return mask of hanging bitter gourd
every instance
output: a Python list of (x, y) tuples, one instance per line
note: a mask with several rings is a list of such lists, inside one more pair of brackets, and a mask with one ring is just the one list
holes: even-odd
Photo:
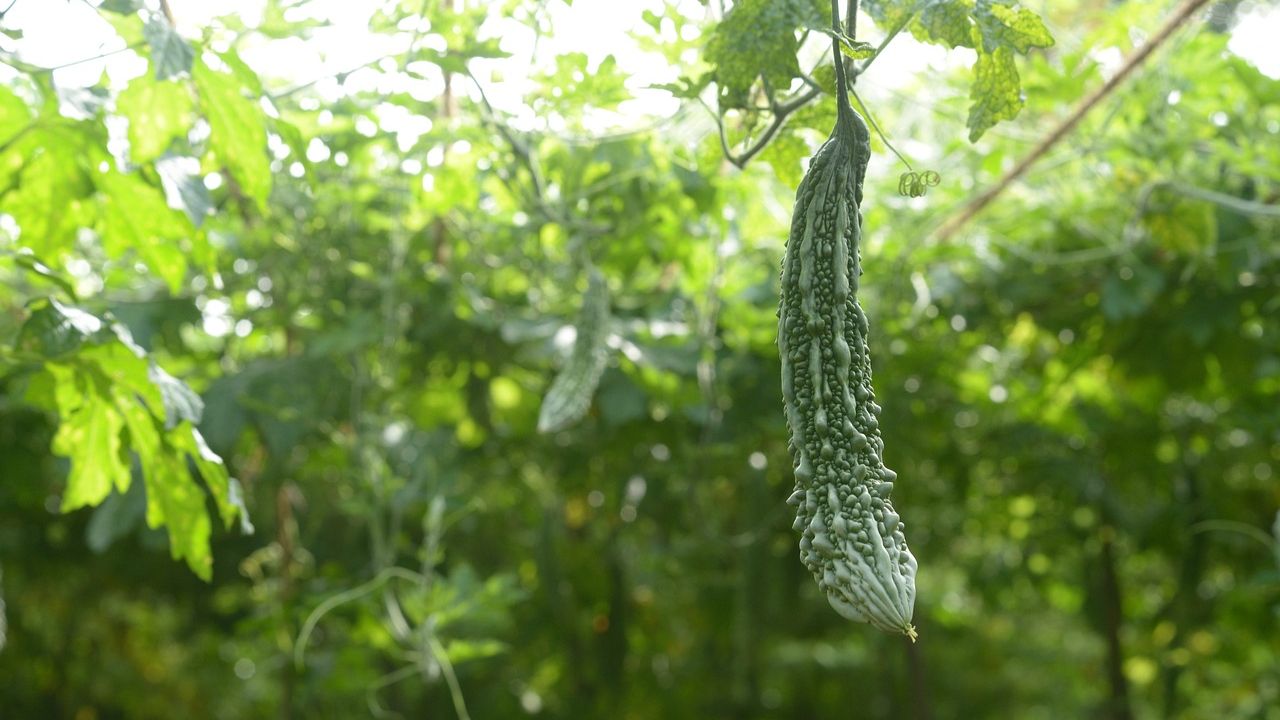
[(542, 403), (538, 424), (539, 432), (547, 433), (561, 430), (576, 422), (586, 414), (608, 360), (607, 345), (610, 304), (607, 283), (602, 273), (593, 267), (589, 270), (588, 287), (583, 297), (574, 343), (568, 361), (553, 381)]
[[(784, 405), (791, 438), (796, 487), (788, 502), (798, 510), (794, 528), (802, 533), (799, 556), (841, 616), (915, 638), (912, 620), (917, 562), (906, 546), (903, 524), (889, 499), (896, 475), (885, 466), (868, 349), (868, 321), (856, 297), (861, 272), (862, 184), (870, 154), (868, 126), (849, 104), (839, 47), (835, 48), (838, 118), (832, 134), (815, 155), (798, 188), (792, 224), (781, 271), (779, 337)], [(839, 15), (833, 4), (837, 32)]]

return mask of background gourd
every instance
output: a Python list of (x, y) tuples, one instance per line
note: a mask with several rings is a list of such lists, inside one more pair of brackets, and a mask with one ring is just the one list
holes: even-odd
[(545, 433), (558, 431), (571, 425), (583, 417), (589, 409), (591, 402), (608, 359), (606, 342), (610, 312), (607, 282), (599, 269), (592, 267), (589, 272), (588, 287), (584, 295), (576, 329), (577, 333), (569, 359), (552, 383), (542, 403), (538, 423), (538, 430)]

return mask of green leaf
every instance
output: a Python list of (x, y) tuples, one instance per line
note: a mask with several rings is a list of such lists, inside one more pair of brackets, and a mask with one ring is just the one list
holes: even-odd
[(7, 87), (0, 85), (0, 148), (25, 129), (31, 120), (30, 110), (25, 102)]
[(309, 168), (311, 164), (306, 155), (307, 142), (299, 128), (294, 124), (276, 117), (271, 124), (271, 130), (289, 147), (291, 158), (301, 163)]
[(869, 15), (881, 28), (888, 29), (897, 26), (913, 13), (918, 11), (922, 5), (930, 4), (930, 0), (914, 0), (910, 1), (898, 0), (863, 0), (860, 6), (861, 10)]
[(121, 254), (131, 251), (137, 254), (158, 277), (162, 278), (174, 294), (180, 290), (185, 280), (188, 265), (187, 256), (179, 242), (190, 234), (191, 226), (182, 214), (170, 208), (160, 190), (142, 181), (137, 174), (125, 174), (112, 171), (97, 177), (97, 184), (102, 193), (102, 215), (99, 227), (103, 244), (112, 253)]
[(167, 156), (155, 161), (155, 167), (160, 179), (168, 207), (183, 211), (194, 226), (199, 227), (213, 210), (213, 203), (208, 190), (199, 174), (199, 161), (195, 158), (187, 156)]
[(112, 13), (125, 15), (137, 13), (143, 6), (142, 0), (104, 0), (98, 8)]
[(1013, 58), (1013, 52), (1025, 54), (1031, 49), (1051, 46), (1054, 41), (1038, 14), (1010, 0), (937, 0), (923, 4), (911, 29), (918, 39), (952, 48), (969, 47), (979, 51), (971, 93), (972, 102), (968, 122), (970, 140), (975, 141), (996, 123), (1016, 117), (1023, 104), (1020, 80)]
[(262, 95), (264, 91), (260, 78), (240, 57), (233, 49), (229, 49), (217, 55), (230, 69), (232, 74), (248, 92), (254, 95)]
[(112, 333), (100, 335), (94, 343), (81, 351), (78, 359), (96, 364), (96, 369), (112, 386), (128, 392), (133, 402), (141, 402), (153, 415), (163, 411), (163, 399), (159, 390), (151, 381), (149, 361), (142, 350), (131, 343), (126, 329), (117, 324), (111, 324)]
[(165, 415), (165, 428), (170, 431), (182, 422), (199, 423), (203, 410), (203, 403), (199, 396), (184, 383), (170, 375), (157, 365), (153, 364), (150, 369), (150, 379), (159, 390)]
[(834, 64), (823, 64), (813, 70), (811, 77), (826, 94), (834, 96), (837, 94), (837, 83)]
[(972, 103), (967, 122), (970, 142), (975, 142), (990, 128), (1001, 121), (1015, 118), (1024, 104), (1019, 78), (1011, 50), (1007, 47), (1001, 47), (992, 53), (980, 53), (974, 69), (975, 77), (971, 90)]
[[(120, 415), (91, 379), (83, 376), (65, 377), (58, 383), (75, 382), (78, 390), (83, 394), (77, 406), (72, 409), (60, 407), (61, 422), (51, 446), (54, 453), (71, 459), (71, 467), (61, 505), (63, 512), (100, 503), (115, 488), (126, 491), (131, 480), (128, 465), (122, 458), (120, 435), (124, 423)], [(60, 393), (60, 406), (65, 395)]]
[(183, 422), (172, 435), (175, 448), (188, 454), (196, 466), (213, 496), (221, 517), (228, 528), (237, 516), (240, 518), (242, 532), (249, 534), (254, 531), (252, 526), (239, 483), (229, 477), (228, 472), (221, 458), (209, 448), (200, 432), (190, 422)]
[(78, 350), (89, 339), (103, 330), (103, 323), (99, 318), (76, 308), (64, 305), (53, 298), (35, 300), (30, 306), (31, 312), (19, 331), (16, 345), (20, 349), (52, 359), (68, 355)]
[(191, 73), (194, 52), (190, 44), (185, 41), (165, 19), (157, 17), (147, 22), (143, 29), (143, 34), (151, 50), (151, 59), (156, 80), (164, 80), (185, 73)]
[(829, 28), (822, 28), (823, 34), (838, 40), (841, 53), (846, 56), (855, 59), (863, 59), (871, 57), (875, 52), (875, 46), (869, 43), (857, 41), (842, 33), (835, 33)]
[(66, 296), (74, 300), (77, 294), (73, 285), (66, 277), (50, 268), (37, 257), (29, 253), (18, 255), (12, 255), (8, 258), (17, 266), (55, 285), (64, 292)]
[(114, 28), (121, 39), (130, 47), (136, 47), (144, 43), (144, 24), (141, 14), (136, 9), (126, 12), (115, 12), (101, 16)]
[(1043, 48), (1052, 46), (1054, 41), (1040, 17), (1029, 9), (1012, 6), (998, 0), (979, 0), (974, 10), (974, 17), (981, 35), (984, 49), (988, 52), (992, 52), (1001, 47), (1009, 47), (1021, 54), (1026, 54), (1031, 48)]
[[(130, 451), (136, 454), (146, 487), (148, 524), (152, 527), (167, 526), (173, 557), (185, 560), (196, 574), (207, 580), (211, 572), (209, 541), (211, 522), (205, 510), (205, 491), (190, 473), (189, 462), (198, 470), (228, 528), (238, 515), (244, 532), (252, 532), (239, 485), (230, 478), (220, 458), (208, 448), (195, 426), (202, 413), (203, 402), (189, 387), (154, 364), (131, 339), (126, 328), (49, 299), (33, 302), (31, 314), (19, 333), (19, 348), (48, 357), (42, 376), (51, 380), (49, 409), (57, 411), (61, 422), (52, 444), (53, 453), (69, 458), (71, 465), (61, 507), (66, 511), (103, 502), (114, 488), (124, 494), (132, 480)], [(115, 535), (108, 510), (91, 530), (90, 543), (105, 547)]]
[(761, 154), (761, 159), (769, 163), (778, 179), (787, 187), (797, 187), (804, 171), (804, 161), (812, 154), (807, 143), (794, 133), (785, 131), (777, 136), (769, 143)]
[(210, 125), (210, 148), (216, 155), (220, 163), (227, 168), (246, 196), (254, 200), (260, 209), (265, 210), (270, 193), (272, 180), (267, 147), (267, 136), (263, 113), (259, 107), (242, 95), (242, 83), (233, 75), (212, 70), (201, 59), (194, 64), (193, 72), (202, 110)]
[(677, 82), (651, 85), (650, 88), (666, 90), (678, 99), (696, 99), (713, 79), (712, 73), (704, 73), (696, 77), (682, 76), (678, 78)]
[(875, 54), (875, 47), (869, 43), (858, 41), (853, 41), (843, 35), (840, 40), (840, 47), (842, 54), (853, 59), (866, 59)]
[(153, 160), (165, 152), (175, 139), (184, 138), (192, 125), (194, 104), (188, 87), (184, 84), (171, 81), (157, 81), (150, 75), (143, 75), (133, 80), (117, 99), (117, 110), (129, 121), (128, 136), (130, 143), (130, 154), (133, 161), (140, 164)]
[(952, 48), (959, 47), (976, 47), (977, 43), (973, 35), (974, 24), (971, 18), (972, 3), (964, 0), (945, 0), (931, 4), (922, 10), (912, 28), (913, 34), (919, 39)]
[(1165, 285), (1165, 277), (1159, 270), (1139, 263), (1125, 266), (1119, 273), (1110, 276), (1103, 282), (1100, 303), (1100, 307), (1104, 316), (1110, 320), (1115, 321), (1141, 316), (1158, 298)]
[(496, 656), (506, 651), (509, 647), (506, 643), (493, 639), (456, 639), (445, 643), (445, 653), (451, 662), (455, 664), (461, 664), (471, 660), (481, 659)]
[(212, 526), (209, 516), (205, 511), (205, 494), (190, 476), (183, 457), (170, 454), (160, 454), (146, 468), (145, 481), (147, 493), (147, 522), (150, 527), (166, 526), (169, 536), (171, 556), (176, 560), (183, 559), (197, 576), (207, 581), (212, 577), (212, 563), (209, 545)]
[(750, 87), (761, 77), (774, 91), (785, 91), (801, 73), (796, 54), (798, 50), (797, 29), (801, 27), (824, 27), (823, 14), (817, 11), (816, 4), (793, 0), (742, 0), (735, 4), (713, 31), (707, 45), (706, 57), (714, 67), (714, 77), (720, 88), (722, 108), (746, 108)]
[[(205, 494), (187, 471), (184, 449), (171, 447), (160, 433), (157, 421), (142, 404), (131, 402), (116, 389), (117, 400), (123, 407), (123, 415), (129, 434), (132, 449), (138, 454), (147, 493), (146, 519), (149, 527), (155, 528), (165, 525), (168, 531), (171, 555), (175, 559), (183, 559), (197, 576), (209, 581), (212, 570), (209, 543), (211, 523), (205, 511)], [(180, 431), (175, 437), (181, 442)]]
[(3, 196), (3, 211), (13, 216), (21, 228), (20, 245), (53, 262), (58, 262), (64, 250), (74, 245), (76, 229), (86, 217), (85, 209), (79, 201), (91, 193), (88, 168), (109, 158), (85, 126), (78, 123), (71, 126), (41, 127), (24, 135), (15, 148), (21, 158), (26, 157), (20, 171), (21, 180), (13, 190)]

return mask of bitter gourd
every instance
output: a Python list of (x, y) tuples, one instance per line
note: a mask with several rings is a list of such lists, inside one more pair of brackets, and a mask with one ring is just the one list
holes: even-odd
[(917, 563), (906, 544), (903, 524), (889, 498), (897, 474), (885, 467), (868, 350), (868, 321), (856, 297), (861, 270), (863, 180), (870, 155), (869, 132), (865, 123), (849, 104), (839, 47), (835, 48), (838, 118), (832, 134), (817, 152), (799, 186), (782, 267), (778, 341), (781, 361), (784, 406), (790, 434), (796, 484), (788, 503), (798, 509), (794, 529), (801, 532), (800, 556), (835, 610), (844, 617), (915, 638), (912, 621)]
[(573, 347), (568, 361), (553, 381), (543, 400), (538, 421), (538, 432), (548, 433), (561, 430), (580, 420), (587, 412), (608, 360), (607, 343), (610, 306), (607, 283), (602, 273), (594, 267), (589, 270), (588, 287), (583, 297)]

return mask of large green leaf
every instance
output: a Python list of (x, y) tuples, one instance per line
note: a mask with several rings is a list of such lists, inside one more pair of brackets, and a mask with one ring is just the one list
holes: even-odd
[(104, 247), (116, 256), (133, 252), (158, 276), (164, 280), (172, 292), (177, 293), (185, 281), (189, 259), (180, 242), (194, 233), (194, 229), (183, 214), (169, 207), (161, 190), (146, 183), (136, 174), (109, 172), (98, 176), (95, 181), (102, 193), (102, 213), (99, 227)]
[(211, 522), (205, 511), (205, 494), (193, 480), (186, 466), (185, 454), (170, 447), (161, 436), (155, 418), (140, 405), (134, 404), (126, 407), (124, 414), (132, 445), (144, 470), (144, 477), (147, 493), (146, 523), (151, 527), (167, 526), (172, 558), (185, 560), (196, 575), (207, 580), (212, 576), (212, 564), (210, 550)]
[(191, 71), (194, 53), (192, 48), (163, 17), (154, 17), (143, 27), (143, 33), (150, 48), (151, 61), (156, 79), (162, 81)]
[(185, 213), (192, 224), (199, 227), (214, 208), (208, 189), (199, 173), (199, 163), (197, 159), (189, 156), (167, 156), (156, 160), (155, 165), (168, 205)]
[(261, 209), (265, 210), (272, 183), (270, 161), (267, 151), (267, 135), (263, 111), (243, 94), (244, 83), (234, 75), (213, 70), (201, 58), (194, 65), (193, 73), (199, 96), (200, 108), (210, 124), (210, 148), (217, 157), (219, 163), (229, 171), (246, 196), (254, 200)]
[(54, 299), (42, 298), (32, 302), (28, 307), (29, 315), (19, 331), (16, 344), (19, 349), (48, 358), (57, 358), (69, 355), (77, 351), (87, 342), (104, 331), (104, 324), (98, 317), (77, 308), (66, 306)]
[(922, 39), (949, 47), (975, 47), (976, 43), (973, 34), (973, 24), (971, 18), (972, 4), (961, 0), (945, 0), (941, 2), (932, 3), (921, 11), (917, 20), (913, 25), (913, 34)]
[(919, 12), (911, 30), (918, 39), (949, 47), (969, 47), (978, 52), (971, 92), (972, 102), (968, 119), (969, 139), (973, 143), (998, 122), (1015, 118), (1023, 106), (1022, 88), (1012, 53), (1027, 54), (1031, 49), (1050, 47), (1055, 42), (1037, 13), (1011, 0), (933, 0), (918, 4)]
[(91, 373), (79, 374), (67, 367), (56, 367), (54, 372), (58, 382), (57, 396), (61, 421), (52, 445), (52, 452), (70, 458), (71, 466), (61, 508), (64, 512), (100, 503), (115, 488), (121, 491), (127, 490), (130, 480), (128, 464), (122, 458), (121, 431), (125, 422), (111, 402), (101, 394), (100, 378)]
[[(75, 230), (86, 220), (87, 208), (81, 201), (92, 192), (89, 169), (110, 158), (101, 143), (103, 133), (97, 133), (86, 123), (63, 123), (56, 125), (41, 126), (26, 133), (14, 142), (12, 156), (21, 164), (8, 181), (15, 187), (3, 196), (3, 212), (13, 215), (21, 229), (19, 244), (56, 264), (65, 252), (75, 244)], [(5, 154), (0, 161), (7, 164), (10, 154)]]
[[(25, 101), (19, 97), (7, 87), (0, 85), (0, 148), (4, 147), (10, 140), (25, 129), (31, 118), (31, 112)], [(1, 192), (4, 186), (0, 186)], [(0, 175), (0, 180), (4, 179)]]
[(170, 146), (175, 139), (183, 138), (191, 127), (193, 116), (193, 102), (189, 86), (181, 82), (166, 80), (158, 81), (147, 73), (134, 79), (118, 97), (116, 103), (118, 111), (129, 121), (128, 134), (130, 145), (130, 156), (135, 163), (145, 163), (160, 157)]
[(999, 47), (992, 53), (980, 52), (974, 68), (974, 80), (971, 90), (971, 105), (967, 121), (970, 142), (975, 142), (991, 127), (1001, 121), (1016, 118), (1024, 103), (1018, 75), (1011, 50), (1006, 47)]
[(744, 108), (748, 102), (748, 92), (757, 79), (762, 79), (775, 91), (785, 91), (801, 72), (796, 56), (798, 48), (797, 30), (802, 27), (825, 27), (829, 21), (821, 3), (808, 0), (742, 0), (736, 3), (713, 32), (707, 44), (706, 57), (714, 66), (714, 77), (720, 87), (722, 108)]
[(179, 380), (159, 368), (131, 341), (125, 328), (52, 300), (37, 301), (18, 338), (25, 353), (45, 355), (44, 371), (52, 384), (53, 407), (61, 420), (52, 444), (53, 452), (71, 460), (62, 502), (63, 512), (101, 503), (113, 492), (127, 493), (132, 481), (131, 454), (136, 456), (146, 488), (148, 526), (167, 528), (173, 558), (185, 560), (196, 574), (208, 580), (212, 569), (209, 546), (211, 522), (205, 510), (206, 493), (192, 475), (189, 463), (198, 471), (228, 528), (238, 516), (245, 532), (252, 532), (238, 486), (229, 476), (220, 458), (209, 449), (195, 428), (203, 406), (198, 396)]
[(1041, 19), (1034, 11), (1009, 3), (996, 0), (984, 0), (976, 5), (974, 14), (983, 42), (983, 47), (988, 53), (1002, 47), (1008, 47), (1023, 55), (1033, 48), (1043, 48), (1052, 46), (1055, 42)]

